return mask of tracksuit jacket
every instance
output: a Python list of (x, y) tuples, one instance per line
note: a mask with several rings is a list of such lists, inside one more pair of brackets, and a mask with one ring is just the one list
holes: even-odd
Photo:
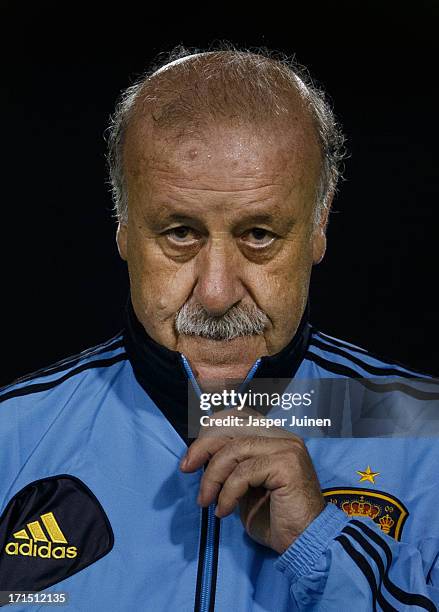
[[(32, 590), (43, 594), (66, 593), (67, 603), (62, 607), (74, 611), (197, 611), (238, 612), (418, 610), (435, 610), (439, 600), (439, 447), (434, 437), (372, 437), (365, 435), (346, 437), (305, 437), (327, 504), (323, 511), (282, 555), (253, 541), (245, 532), (237, 512), (221, 520), (214, 517), (214, 505), (202, 510), (196, 502), (202, 472), (183, 474), (178, 465), (187, 448), (187, 386), (193, 374), (183, 355), (160, 346), (146, 335), (129, 304), (124, 331), (111, 340), (22, 379), (2, 390), (0, 400), (0, 592), (7, 607), (9, 594)], [(248, 378), (288, 378), (292, 380), (373, 380), (373, 391), (380, 399), (374, 409), (378, 410), (387, 397), (408, 398), (420, 415), (424, 405), (437, 406), (437, 382), (426, 378), (421, 392), (414, 384), (419, 375), (394, 363), (386, 363), (357, 347), (319, 332), (308, 323), (307, 311), (294, 338), (279, 354), (257, 360)], [(354, 398), (343, 396), (343, 420), (356, 410)], [(42, 601), (32, 604), (10, 604), (14, 610), (48, 609)]]

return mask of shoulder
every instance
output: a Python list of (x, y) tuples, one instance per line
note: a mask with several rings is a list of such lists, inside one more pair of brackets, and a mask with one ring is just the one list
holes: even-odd
[(81, 380), (98, 371), (105, 369), (109, 371), (128, 358), (124, 348), (122, 332), (103, 343), (92, 347), (20, 378), (0, 389), (0, 403), (6, 402), (15, 398), (22, 398), (29, 397), (33, 400), (43, 397), (55, 391), (68, 393), (73, 384), (76, 388)]
[(366, 349), (327, 334), (311, 327), (310, 339), (306, 358), (314, 363), (320, 368), (330, 373), (344, 377), (364, 378), (387, 377), (400, 377), (410, 379), (433, 378), (433, 375), (417, 371), (394, 360), (379, 356)]
[[(17, 479), (23, 477), (29, 482), (51, 474), (70, 473), (84, 455), (84, 450), (95, 422), (104, 411), (116, 410), (119, 404), (118, 387), (124, 384), (126, 357), (121, 334), (108, 341), (21, 378), (0, 390), (0, 462), (3, 477), (0, 486), (0, 500), (7, 497), (7, 488), (13, 486)], [(106, 422), (105, 414), (101, 421)]]

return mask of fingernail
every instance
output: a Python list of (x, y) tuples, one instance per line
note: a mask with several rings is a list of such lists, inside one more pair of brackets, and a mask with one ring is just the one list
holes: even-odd
[(185, 456), (181, 462), (180, 465), (181, 468), (185, 469), (188, 462), (187, 456)]

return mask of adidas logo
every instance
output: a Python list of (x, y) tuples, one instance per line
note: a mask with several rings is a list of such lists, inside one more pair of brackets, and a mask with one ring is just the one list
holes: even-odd
[(27, 523), (26, 527), (13, 534), (13, 538), (17, 540), (27, 540), (26, 542), (14, 541), (9, 542), (5, 547), (5, 552), (9, 555), (20, 555), (30, 557), (50, 558), (54, 559), (75, 558), (79, 552), (75, 546), (66, 546), (68, 543), (53, 513), (49, 512), (41, 515), (39, 520)]

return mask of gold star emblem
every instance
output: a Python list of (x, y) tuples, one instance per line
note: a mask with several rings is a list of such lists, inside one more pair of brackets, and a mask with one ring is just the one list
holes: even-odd
[(365, 471), (357, 471), (355, 472), (361, 476), (359, 482), (367, 481), (369, 481), (374, 484), (375, 484), (375, 478), (381, 473), (377, 472), (373, 472), (370, 467), (368, 465)]

